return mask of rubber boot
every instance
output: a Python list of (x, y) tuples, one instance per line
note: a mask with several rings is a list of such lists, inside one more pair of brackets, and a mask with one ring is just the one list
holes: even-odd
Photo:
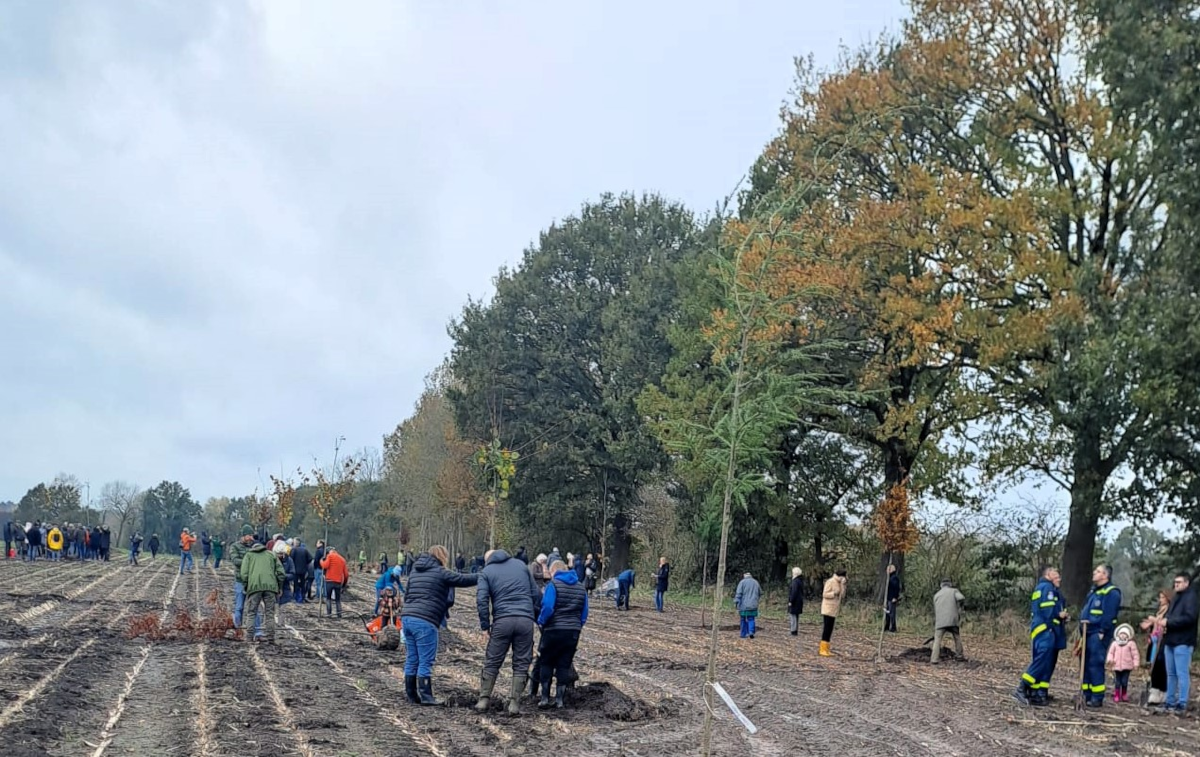
[[(537, 699), (540, 685), (539, 675), (527, 675), (530, 687), (529, 694), (530, 698)], [(533, 670), (536, 674), (537, 669), (536, 665)]]
[(550, 707), (549, 688), (549, 681), (543, 681), (541, 684), (541, 693), (539, 701), (537, 705), (539, 709), (544, 709)]
[(431, 677), (419, 677), (417, 680), (418, 693), (421, 705), (432, 706), (436, 706), (444, 703), (440, 700), (435, 698), (432, 692), (432, 686)]
[(486, 712), (490, 704), (490, 699), (497, 677), (493, 675), (481, 674), (480, 683), (480, 696), (475, 708), (478, 712)]
[(524, 674), (514, 673), (508, 707), (508, 713), (511, 715), (520, 715), (520, 698), (524, 690), (528, 676)]
[(555, 691), (555, 707), (558, 709), (564, 709), (564, 696), (566, 687), (564, 684), (556, 682)]
[(411, 704), (419, 704), (420, 700), (417, 689), (417, 677), (414, 675), (405, 675), (405, 692), (407, 701)]
[(819, 648), (819, 655), (825, 657), (830, 657), (834, 656), (830, 648), (830, 642), (825, 641), (821, 641)]

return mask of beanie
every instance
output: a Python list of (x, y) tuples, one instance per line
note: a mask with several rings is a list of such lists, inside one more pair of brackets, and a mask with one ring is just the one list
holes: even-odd
[(241, 531), (241, 536), (249, 536), (253, 535), (253, 528), (248, 524), (242, 526)]

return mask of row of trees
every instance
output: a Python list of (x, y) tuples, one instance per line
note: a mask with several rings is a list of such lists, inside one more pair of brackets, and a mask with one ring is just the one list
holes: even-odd
[[(798, 561), (825, 571), (837, 533), (869, 521), (881, 545), (905, 552), (914, 534), (908, 503), (941, 502), (977, 511), (990, 508), (992, 491), (1035, 478), (1061, 488), (1070, 504), (1062, 558), (1066, 595), (1077, 602), (1087, 590), (1102, 521), (1174, 513), (1194, 532), (1197, 486), (1196, 298), (1200, 285), (1193, 247), (1200, 188), (1195, 140), (1197, 6), (1195, 2), (1072, 0), (915, 0), (900, 32), (846, 54), (828, 71), (800, 61), (794, 101), (735, 202), (705, 218), (658, 196), (605, 196), (545, 231), (516, 268), (499, 272), (491, 300), (470, 302), (451, 326), (454, 348), (437, 400), (449, 400), (459, 439), (497, 441), (521, 455), (507, 508), (518, 539), (603, 549), (618, 566), (629, 559), (648, 488), (665, 488), (678, 503), (677, 518), (702, 552), (717, 551), (724, 491), (733, 492), (730, 558), (739, 565), (761, 564), (773, 578)], [(898, 542), (878, 528), (883, 504)], [(713, 455), (733, 444), (732, 471)]]

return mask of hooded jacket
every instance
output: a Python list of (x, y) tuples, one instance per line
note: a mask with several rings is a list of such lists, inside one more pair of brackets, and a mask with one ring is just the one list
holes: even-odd
[(541, 599), (541, 608), (537, 621), (544, 631), (556, 630), (580, 631), (586, 622), (588, 615), (588, 600), (586, 592), (580, 584), (576, 573), (569, 569), (554, 574)]
[(822, 615), (836, 618), (840, 610), (840, 606), (845, 592), (845, 584), (843, 578), (836, 575), (827, 580), (823, 588), (821, 611)]
[(239, 579), (245, 586), (246, 595), (263, 592), (278, 594), (285, 579), (285, 573), (284, 568), (279, 559), (262, 544), (255, 544), (247, 553), (243, 559), (239, 571)]
[(534, 621), (543, 603), (542, 594), (530, 572), (523, 563), (503, 550), (497, 549), (488, 559), (482, 571), (477, 573), (477, 609), (482, 630), (488, 630), (493, 622), (505, 617), (524, 617)]
[(1136, 669), (1140, 663), (1140, 656), (1138, 647), (1134, 638), (1134, 632), (1132, 627), (1126, 624), (1119, 627), (1117, 633), (1124, 629), (1128, 631), (1129, 639), (1124, 645), (1114, 640), (1108, 650), (1106, 661), (1116, 671), (1130, 671)]
[(405, 594), (405, 604), (400, 617), (415, 617), (426, 621), (438, 627), (445, 617), (448, 606), (448, 594), (451, 587), (476, 586), (479, 574), (470, 574), (466, 575), (445, 569), (438, 560), (428, 553), (423, 552), (412, 561), (412, 569)]
[(240, 569), (245, 557), (253, 546), (253, 541), (249, 544), (240, 539), (231, 544), (229, 550), (229, 560), (232, 564), (235, 572), (235, 576), (240, 575)]

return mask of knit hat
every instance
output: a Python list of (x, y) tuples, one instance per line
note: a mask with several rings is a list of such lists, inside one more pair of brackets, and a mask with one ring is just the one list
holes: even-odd
[(1134, 628), (1129, 624), (1125, 623), (1118, 626), (1113, 637), (1119, 639), (1123, 633), (1127, 635), (1129, 639), (1133, 639), (1135, 636)]
[(800, 567), (793, 567), (792, 572), (792, 577), (795, 578), (801, 576), (802, 572)]
[(254, 534), (253, 528), (247, 524), (242, 526), (241, 531), (241, 536), (250, 536)]

